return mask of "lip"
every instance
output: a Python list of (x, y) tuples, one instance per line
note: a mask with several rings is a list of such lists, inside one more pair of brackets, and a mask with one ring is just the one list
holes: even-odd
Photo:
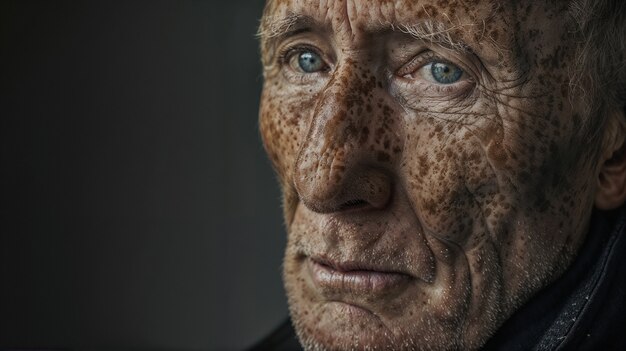
[(409, 275), (380, 268), (371, 267), (357, 262), (333, 262), (322, 259), (309, 258), (307, 262), (310, 274), (314, 283), (324, 292), (333, 294), (340, 293), (338, 294), (347, 293), (361, 295), (379, 295), (389, 293), (397, 290), (408, 284), (411, 279)]

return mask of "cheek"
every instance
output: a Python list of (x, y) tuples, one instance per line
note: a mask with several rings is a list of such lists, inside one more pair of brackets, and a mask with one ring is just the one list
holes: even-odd
[(261, 101), (259, 122), (261, 135), (265, 149), (275, 169), (283, 183), (288, 182), (293, 173), (293, 166), (299, 150), (307, 133), (307, 127), (310, 120), (309, 114), (314, 105), (315, 97), (307, 94), (284, 93), (286, 88), (279, 83), (267, 82), (263, 90)]
[(544, 102), (537, 101), (535, 110), (529, 110), (527, 106), (511, 101), (501, 101), (480, 105), (482, 112), (478, 111), (460, 124), (434, 117), (407, 118), (404, 127), (407, 133), (401, 171), (407, 192), (426, 230), (434, 236), (469, 248), (477, 246), (489, 234), (499, 243), (514, 240), (508, 232), (511, 219), (525, 214), (529, 217), (543, 218), (548, 212), (555, 215), (571, 217), (575, 198), (585, 198), (584, 188), (572, 183), (569, 174), (580, 174), (578, 162), (581, 156), (571, 149), (572, 145), (583, 142), (572, 137), (571, 129), (577, 120), (571, 111), (564, 110), (561, 102), (552, 98)]
[(485, 232), (485, 224), (482, 220), (490, 202), (495, 196), (498, 189), (498, 178), (491, 165), (486, 154), (485, 148), (472, 128), (458, 123), (444, 122), (436, 118), (412, 119), (405, 127), (407, 131), (406, 144), (401, 173), (405, 175), (404, 182), (407, 193), (427, 233), (438, 239), (464, 246), (471, 233), (478, 231), (481, 237)]

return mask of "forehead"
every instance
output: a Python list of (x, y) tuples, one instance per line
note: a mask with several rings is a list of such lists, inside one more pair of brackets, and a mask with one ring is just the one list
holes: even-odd
[(342, 24), (352, 25), (355, 30), (354, 24), (364, 24), (373, 21), (401, 22), (414, 19), (415, 17), (426, 18), (437, 18), (450, 20), (454, 19), (458, 21), (468, 23), (474, 20), (482, 20), (497, 10), (503, 9), (505, 5), (500, 2), (485, 0), (466, 1), (448, 0), (343, 0), (323, 0), (315, 2), (303, 0), (268, 0), (267, 5), (268, 13), (275, 15), (284, 15), (290, 12), (306, 14), (333, 24), (340, 28)]
[(425, 39), (435, 39), (443, 35), (452, 38), (480, 54), (484, 60), (495, 63), (502, 58), (502, 51), (521, 44), (520, 33), (526, 30), (538, 30), (561, 26), (559, 19), (565, 1), (539, 2), (528, 0), (513, 1), (477, 0), (326, 0), (317, 1), (294, 0), (268, 0), (261, 24), (261, 40), (265, 43), (270, 42), (284, 32), (298, 30), (301, 26), (330, 34), (340, 44), (358, 45), (359, 43), (369, 45), (370, 35), (386, 31), (402, 31), (406, 28), (421, 27), (427, 29), (421, 31)]
[(402, 24), (413, 24), (418, 21), (424, 21), (428, 20), (460, 28), (484, 24), (486, 20), (491, 20), (495, 13), (494, 6), (487, 1), (477, 1), (471, 6), (455, 1), (445, 1), (375, 0), (324, 0), (317, 2), (298, 0), (269, 0), (266, 15), (266, 21), (272, 22), (297, 15), (314, 20), (316, 24), (320, 25), (336, 34), (345, 34), (352, 37), (372, 32), (376, 32), (385, 27)]

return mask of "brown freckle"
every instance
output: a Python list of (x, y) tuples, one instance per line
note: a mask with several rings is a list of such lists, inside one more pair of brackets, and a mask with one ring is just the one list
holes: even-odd
[(487, 153), (488, 157), (491, 159), (495, 166), (500, 168), (504, 167), (508, 158), (505, 150), (501, 146), (499, 142), (492, 142), (488, 148)]
[(359, 142), (362, 144), (366, 142), (368, 140), (369, 136), (369, 131), (368, 127), (363, 127), (361, 130), (361, 132)]
[(478, 161), (480, 158), (480, 153), (479, 155), (478, 151), (474, 151), (469, 155), (468, 160), (471, 161), (475, 162)]
[(346, 111), (345, 110), (341, 110), (338, 115), (337, 120), (342, 121), (346, 119), (347, 115)]
[(428, 173), (429, 169), (429, 167), (426, 156), (425, 158), (423, 155), (418, 158), (419, 162), (419, 175), (423, 177), (424, 176)]
[(357, 130), (355, 126), (352, 124), (351, 124), (347, 126), (344, 131), (344, 139), (351, 135), (355, 135), (357, 134)]
[(380, 140), (384, 134), (385, 131), (384, 130), (382, 127), (378, 127), (380, 128), (377, 128), (375, 138), (377, 143), (381, 141)]
[(380, 162), (388, 162), (390, 159), (390, 157), (388, 153), (381, 151), (380, 150), (377, 154), (377, 160)]

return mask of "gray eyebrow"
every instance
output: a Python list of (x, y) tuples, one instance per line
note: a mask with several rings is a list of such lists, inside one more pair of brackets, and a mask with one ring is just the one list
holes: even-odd
[(261, 40), (266, 40), (273, 38), (287, 35), (303, 27), (307, 27), (316, 23), (312, 17), (298, 14), (290, 13), (283, 17), (274, 16), (268, 15), (263, 17), (257, 32), (257, 36), (261, 38)]
[(388, 25), (392, 28), (392, 30), (401, 32), (410, 35), (418, 40), (440, 45), (447, 48), (463, 52), (469, 51), (470, 47), (462, 40), (455, 38), (454, 32), (462, 29), (468, 26), (474, 26), (471, 24), (450, 26), (438, 21), (428, 20), (423, 20), (412, 24), (399, 24), (395, 25), (392, 23)]

